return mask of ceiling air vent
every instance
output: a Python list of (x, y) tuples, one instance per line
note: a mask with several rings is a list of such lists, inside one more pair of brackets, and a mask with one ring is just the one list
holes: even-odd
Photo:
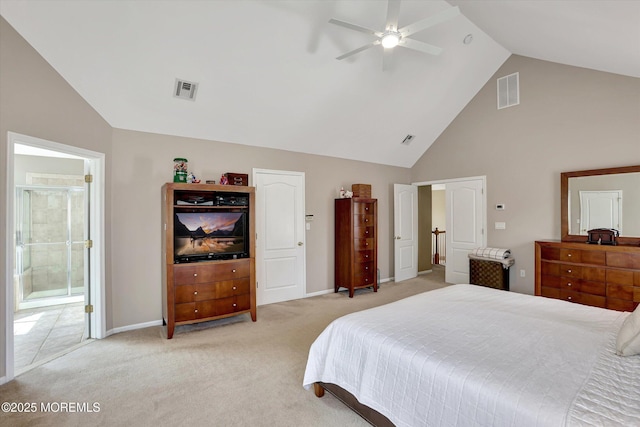
[(519, 104), (519, 73), (514, 73), (504, 77), (498, 78), (497, 83), (497, 99), (498, 109), (501, 109), (517, 105)]
[(401, 144), (405, 145), (409, 145), (410, 143), (415, 137), (414, 135), (408, 134), (401, 143)]
[(195, 101), (195, 98), (198, 84), (196, 83), (183, 80), (179, 79), (176, 79), (176, 83), (174, 89), (174, 97), (184, 99)]

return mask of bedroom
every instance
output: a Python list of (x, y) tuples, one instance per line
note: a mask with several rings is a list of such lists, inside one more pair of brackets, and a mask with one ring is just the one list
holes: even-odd
[[(107, 304), (106, 329), (111, 330), (158, 321), (160, 316), (159, 257), (157, 253), (139, 250), (121, 251), (110, 243), (139, 232), (154, 232), (159, 228), (151, 220), (143, 231), (122, 215), (122, 207), (131, 204), (139, 208), (142, 215), (159, 223), (160, 186), (169, 179), (171, 160), (178, 154), (194, 160), (204, 158), (213, 150), (216, 158), (225, 159), (223, 165), (217, 162), (209, 170), (199, 164), (200, 175), (218, 175), (229, 170), (248, 172), (251, 167), (305, 171), (307, 180), (307, 209), (317, 216), (307, 236), (307, 293), (321, 292), (331, 287), (331, 242), (324, 237), (332, 227), (330, 202), (339, 186), (360, 182), (371, 183), (381, 205), (390, 206), (389, 185), (396, 182), (415, 182), (456, 177), (487, 175), (489, 205), (504, 203), (509, 207), (504, 213), (488, 209), (488, 223), (507, 221), (508, 230), (487, 230), (490, 245), (511, 248), (518, 263), (527, 273), (525, 278), (513, 277), (513, 290), (533, 294), (533, 240), (559, 237), (559, 174), (564, 171), (638, 164), (640, 159), (637, 137), (640, 133), (637, 78), (581, 68), (514, 55), (485, 79), (486, 84), (440, 136), (426, 154), (410, 167), (391, 166), (262, 148), (112, 128), (2, 19), (2, 84), (0, 88), (2, 149), (1, 155), (3, 170), (6, 166), (6, 131), (13, 131), (106, 153), (108, 170), (106, 186), (107, 200), (106, 219), (107, 251), (106, 290)], [(517, 107), (498, 112), (495, 108), (495, 78), (520, 72), (522, 103)], [(383, 278), (393, 277), (389, 225), (391, 214), (390, 209), (381, 209), (380, 269)], [(12, 83), (27, 76), (29, 87), (17, 87)], [(0, 189), (0, 205), (5, 212), (6, 188)], [(5, 241), (6, 219), (3, 215), (0, 240)], [(0, 256), (6, 257), (4, 244)]]

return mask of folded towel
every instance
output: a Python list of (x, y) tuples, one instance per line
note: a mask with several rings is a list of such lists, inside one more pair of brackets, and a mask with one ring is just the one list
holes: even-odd
[(493, 248), (485, 247), (480, 247), (472, 250), (470, 254), (480, 257), (494, 259), (499, 260), (503, 259), (510, 258), (511, 254), (510, 249)]
[(495, 259), (479, 256), (474, 255), (470, 253), (469, 255), (468, 255), (470, 259), (474, 259), (487, 262), (496, 262), (501, 263), (504, 269), (507, 269), (516, 262), (514, 258)]

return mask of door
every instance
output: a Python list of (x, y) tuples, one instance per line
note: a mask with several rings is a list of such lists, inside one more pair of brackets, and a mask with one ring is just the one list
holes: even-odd
[(261, 170), (253, 169), (253, 181), (256, 188), (256, 270), (258, 286), (257, 291), (257, 305), (261, 305), (302, 298), (305, 292), (305, 232), (304, 173), (296, 172)]
[(461, 181), (447, 182), (445, 190), (445, 201), (447, 225), (446, 240), (446, 253), (447, 261), (445, 271), (445, 281), (453, 284), (469, 283), (469, 267), (468, 254), (473, 248), (485, 246), (484, 222), (485, 224), (484, 214), (485, 210), (483, 192), (484, 182), (481, 178)]
[(612, 228), (618, 230), (622, 235), (622, 220), (621, 216), (622, 210), (622, 190), (613, 190), (609, 191), (579, 191), (580, 201), (580, 235), (587, 235), (589, 230), (597, 228)]
[(418, 197), (417, 186), (401, 184), (394, 184), (394, 274), (396, 282), (406, 280), (417, 276), (418, 264), (417, 244), (418, 234)]

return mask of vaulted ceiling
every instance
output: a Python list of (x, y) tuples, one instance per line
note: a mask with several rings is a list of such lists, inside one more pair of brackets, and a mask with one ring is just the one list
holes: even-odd
[[(413, 165), (512, 53), (572, 65), (640, 78), (640, 1), (526, 1), (501, 0), (401, 1), (399, 24), (400, 28), (458, 5), (462, 13), (455, 18), (415, 34), (412, 38), (444, 48), (439, 57), (395, 47), (391, 65), (382, 71), (382, 47), (378, 46), (339, 62), (336, 57), (373, 40), (372, 36), (327, 23), (331, 17), (376, 30), (384, 29), (388, 2), (379, 0), (300, 1), (216, 0), (200, 1), (74, 0), (1, 0), (0, 13), (112, 127), (303, 152), (405, 167)], [(176, 78), (199, 83), (194, 102), (173, 97)], [(409, 145), (400, 144), (408, 134), (416, 135)], [(474, 37), (470, 44), (462, 43), (468, 33)]]

